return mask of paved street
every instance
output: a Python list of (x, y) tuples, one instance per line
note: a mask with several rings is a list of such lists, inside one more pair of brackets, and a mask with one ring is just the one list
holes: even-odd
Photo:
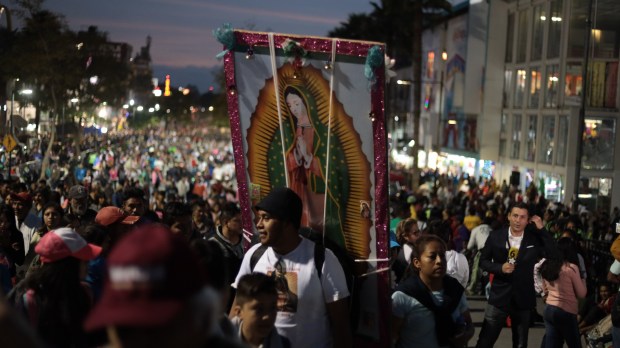
[[(468, 347), (474, 347), (476, 344), (483, 320), (485, 307), (487, 302), (484, 296), (470, 296), (468, 299), (473, 321), (476, 328), (475, 335), (469, 343)], [(535, 348), (540, 347), (545, 330), (543, 324), (537, 323), (535, 327), (531, 327), (529, 332), (528, 347)], [(512, 347), (512, 333), (510, 328), (505, 327), (502, 331), (498, 340), (494, 346), (500, 348), (508, 347)], [(543, 303), (540, 298), (538, 301), (538, 313), (543, 314)]]

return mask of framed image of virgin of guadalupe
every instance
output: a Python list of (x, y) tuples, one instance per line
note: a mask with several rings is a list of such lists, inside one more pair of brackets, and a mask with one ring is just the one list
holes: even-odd
[(387, 145), (384, 117), (385, 47), (381, 43), (234, 30), (226, 25), (214, 32), (226, 50), (219, 55), (224, 58), (228, 106), (245, 239), (247, 248), (255, 239), (254, 212), (252, 207), (276, 187), (288, 186), (302, 198), (303, 206), (301, 233), (331, 249), (339, 258), (352, 290), (352, 324), (356, 334), (356, 347), (388, 346), (387, 323), (389, 316), (388, 266)]

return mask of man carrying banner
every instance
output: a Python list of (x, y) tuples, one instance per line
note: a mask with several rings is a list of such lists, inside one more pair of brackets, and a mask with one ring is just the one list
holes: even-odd
[[(292, 347), (352, 347), (352, 341), (349, 323), (348, 290), (342, 267), (332, 252), (299, 235), (302, 211), (302, 201), (294, 191), (288, 188), (275, 188), (260, 202), (256, 205), (258, 222), (259, 243), (251, 248), (245, 255), (233, 287), (235, 287), (242, 276), (254, 272), (260, 272), (272, 276), (278, 284), (278, 311), (275, 325), (279, 333), (289, 339)], [(231, 316), (237, 315), (232, 311)]]

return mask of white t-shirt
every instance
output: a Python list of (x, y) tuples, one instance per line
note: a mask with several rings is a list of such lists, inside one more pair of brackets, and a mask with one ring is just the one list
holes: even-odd
[[(436, 335), (434, 315), (432, 311), (427, 308), (414, 298), (396, 290), (392, 295), (392, 314), (396, 317), (403, 319), (403, 323), (400, 332), (399, 340), (396, 345), (396, 348), (420, 347), (439, 347)], [(465, 294), (463, 294), (459, 304), (452, 314), (453, 320), (457, 321), (463, 312), (467, 311), (468, 307)], [(443, 302), (444, 291), (432, 291), (432, 297), (436, 305), (440, 306)]]
[[(348, 297), (349, 293), (342, 268), (337, 258), (329, 249), (325, 249), (325, 259), (323, 265), (321, 278), (319, 279), (314, 262), (314, 242), (303, 238), (297, 248), (285, 255), (277, 255), (270, 246), (257, 262), (253, 271), (272, 275), (280, 259), (284, 262), (284, 266), (279, 266), (282, 270), (283, 277), (276, 271), (276, 281), (278, 285), (278, 310), (275, 325), (279, 333), (289, 339), (292, 347), (301, 348), (332, 347), (332, 337), (330, 331), (329, 320), (325, 303), (331, 303)], [(245, 255), (236, 279), (232, 285), (235, 289), (239, 280), (243, 275), (251, 273), (250, 264), (251, 257), (260, 244), (252, 246)]]
[(491, 227), (487, 224), (482, 224), (472, 229), (469, 241), (467, 247), (468, 251), (474, 249), (481, 250), (484, 246), (489, 235), (491, 231)]
[(403, 243), (403, 252), (405, 259), (409, 265), (410, 262), (411, 264), (411, 257), (413, 250), (411, 246), (409, 244), (405, 243), (404, 245)]
[(516, 261), (522, 240), (523, 238), (524, 232), (522, 232), (521, 236), (513, 236), (511, 231), (509, 227), (508, 235), (509, 251), (508, 259), (508, 263), (514, 264)]
[(457, 280), (463, 287), (466, 287), (469, 280), (469, 275), (470, 271), (468, 262), (466, 257), (462, 254), (453, 250), (446, 251), (447, 268), (446, 273)]
[(42, 225), (42, 219), (31, 213), (28, 213), (25, 219), (21, 224), (17, 221), (17, 217), (15, 217), (16, 225), (22, 234), (24, 242), (24, 253), (28, 254), (31, 244), (32, 239), (36, 232)]

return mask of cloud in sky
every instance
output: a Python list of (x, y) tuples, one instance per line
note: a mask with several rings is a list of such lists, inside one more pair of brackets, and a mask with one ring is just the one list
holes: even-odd
[(329, 17), (317, 15), (316, 16), (300, 14), (298, 11), (282, 11), (266, 10), (254, 7), (255, 8), (250, 8), (242, 6), (234, 6), (209, 3), (204, 4), (200, 4), (200, 6), (213, 9), (219, 11), (232, 13), (236, 15), (241, 13), (250, 15), (256, 17), (262, 17), (277, 18), (281, 20), (292, 21), (299, 21), (309, 23), (333, 26), (337, 26), (343, 19), (336, 17)]
[(171, 68), (198, 67), (213, 68), (222, 64), (214, 58), (222, 50), (222, 46), (212, 35), (213, 30), (225, 23), (230, 23), (235, 28), (296, 34), (322, 36), (348, 18), (349, 13), (370, 12), (372, 8), (368, 0), (315, 0), (311, 1), (251, 0), (109, 0), (103, 1), (81, 0), (48, 0), (43, 3), (44, 8), (64, 15), (70, 27), (75, 30), (84, 29), (91, 25), (97, 26), (99, 30), (107, 32), (109, 40), (117, 42), (126, 42), (133, 46), (134, 55), (145, 44), (147, 35), (152, 37), (151, 54), (154, 66), (160, 67), (167, 66)]

